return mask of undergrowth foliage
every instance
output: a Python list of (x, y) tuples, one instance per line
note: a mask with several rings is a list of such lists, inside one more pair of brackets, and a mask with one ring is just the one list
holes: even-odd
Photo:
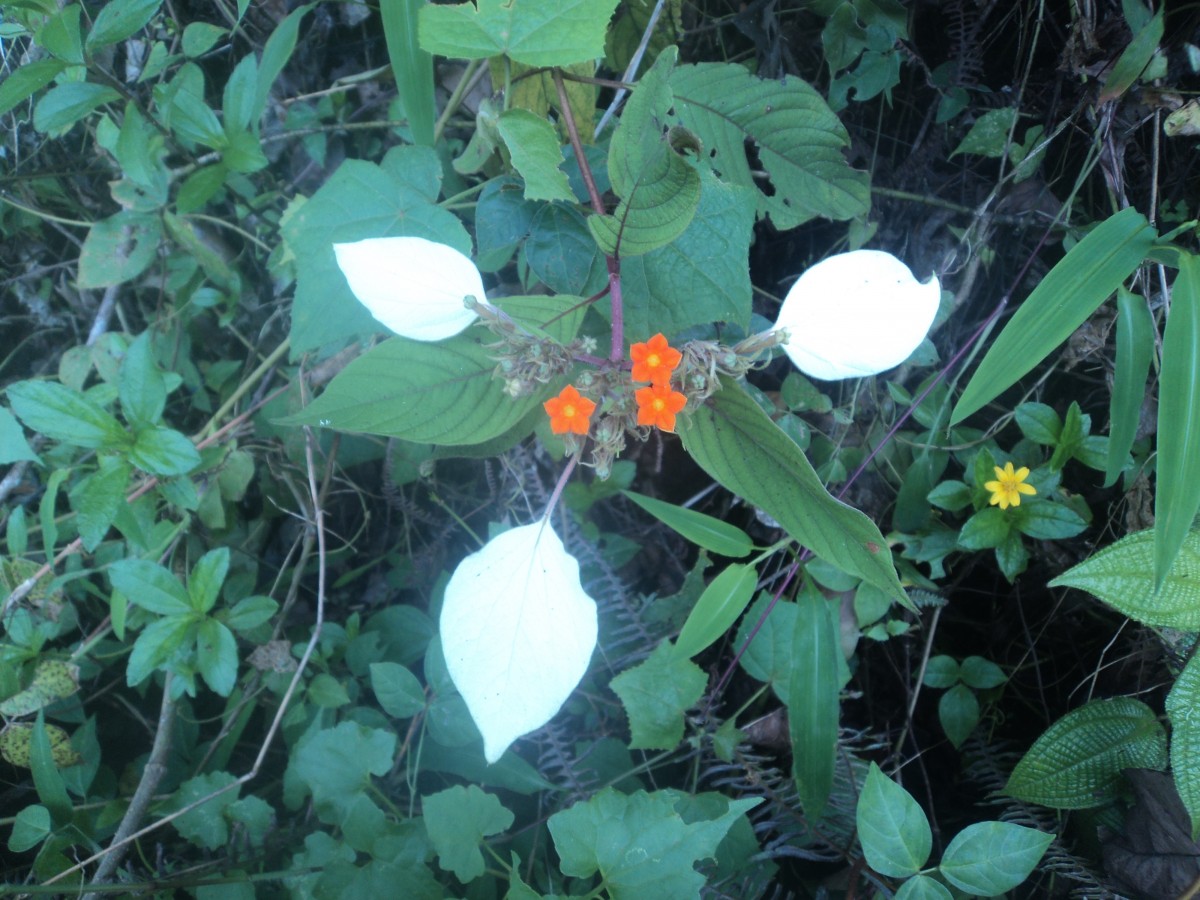
[(1079, 5), (823, 0), (790, 5), (628, 0), (322, 3), (0, 0), (0, 467), (0, 816), (5, 896), (164, 892), (201, 897), (725, 897), (1180, 896), (1200, 883), (1200, 665), (1194, 654), (1200, 623), (1200, 280), (1189, 144), (1199, 132), (1200, 18), (1137, 0)]

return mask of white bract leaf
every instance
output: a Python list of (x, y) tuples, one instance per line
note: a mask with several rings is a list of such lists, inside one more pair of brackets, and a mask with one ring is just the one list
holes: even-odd
[(370, 238), (353, 243), (333, 244), (337, 261), (353, 293), (382, 325), (400, 336), (423, 341), (438, 341), (457, 334), (477, 319), (477, 314), (464, 306), (464, 297), (471, 296), (484, 303), (485, 295), (481, 275), (469, 258), (447, 245), (415, 237)]
[(441, 640), (448, 670), (483, 738), (487, 763), (495, 763), (515, 739), (544, 725), (555, 715), (577, 685), (589, 665), (597, 637), (597, 606), (581, 587), (578, 562), (566, 552), (562, 542), (547, 522), (540, 521), (502, 533), (459, 564), (447, 585), (440, 621)]
[(829, 257), (806, 271), (790, 289), (781, 307), (775, 329), (787, 329), (789, 341), (782, 348), (803, 373), (823, 381), (873, 375), (900, 364), (915, 350), (931, 327), (939, 306), (941, 292), (937, 277), (923, 284), (916, 281), (908, 267), (891, 254), (873, 250), (861, 250)]

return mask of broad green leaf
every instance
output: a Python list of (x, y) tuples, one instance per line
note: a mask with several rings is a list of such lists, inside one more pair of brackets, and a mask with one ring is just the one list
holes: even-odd
[(201, 464), (201, 457), (190, 439), (179, 432), (162, 426), (150, 426), (137, 431), (133, 445), (129, 452), (129, 460), (135, 465), (151, 474), (170, 477), (186, 474)]
[(34, 108), (33, 125), (39, 131), (54, 136), (61, 134), (101, 105), (119, 100), (121, 95), (113, 88), (91, 82), (74, 81), (58, 84), (41, 97)]
[(753, 548), (753, 542), (740, 528), (705, 514), (627, 490), (620, 493), (695, 545), (716, 554), (734, 558), (745, 557)]
[(30, 767), (38, 798), (49, 810), (54, 824), (60, 827), (70, 823), (73, 815), (73, 807), (62, 776), (58, 768), (65, 764), (61, 761), (63, 748), (71, 753), (69, 739), (61, 729), (53, 733), (45, 723), (43, 710), (39, 710), (31, 732), (30, 757)]
[(253, 119), (258, 76), (258, 68), (257, 59), (254, 54), (248, 54), (237, 64), (226, 83), (223, 92), (222, 107), (224, 128), (227, 135), (246, 131), (257, 124)]
[(228, 29), (210, 23), (197, 21), (190, 23), (184, 28), (181, 40), (181, 48), (185, 56), (192, 58), (198, 57), (204, 54), (214, 47), (218, 41), (230, 33)]
[(1105, 475), (1105, 487), (1111, 487), (1120, 475), (1135, 439), (1145, 397), (1146, 377), (1150, 366), (1154, 345), (1154, 324), (1145, 299), (1122, 288), (1117, 290), (1117, 313), (1115, 347), (1114, 378), (1110, 400), (1110, 424)]
[(70, 492), (71, 504), (77, 515), (77, 528), (85, 549), (91, 552), (102, 542), (124, 502), (129, 486), (131, 467), (126, 461), (117, 457), (102, 456), (100, 460), (100, 468)]
[(128, 435), (116, 419), (88, 397), (55, 382), (43, 381), (24, 381), (8, 386), (7, 393), (14, 412), (28, 428), (41, 433), (54, 440), (89, 449), (109, 449), (119, 447), (127, 443)]
[(667, 81), (677, 59), (677, 50), (669, 47), (640, 80), (622, 114), (620, 123), (610, 143), (608, 170), (613, 188), (621, 199), (613, 215), (589, 217), (588, 225), (602, 251), (609, 255), (627, 257), (641, 255), (669, 244), (684, 232), (696, 211), (700, 199), (701, 187), (699, 173), (681, 156), (684, 149), (699, 153), (695, 137), (682, 128), (667, 130), (667, 120), (674, 101)]
[(285, 778), (285, 786), (289, 781), (301, 789), (299, 800), (306, 793), (311, 793), (315, 807), (323, 821), (340, 824), (353, 814), (355, 805), (361, 799), (366, 800), (365, 793), (372, 775), (382, 776), (390, 772), (395, 754), (396, 734), (379, 729), (370, 728), (354, 722), (342, 722), (333, 728), (320, 731), (302, 740), (292, 752)]
[(4, 114), (54, 80), (66, 67), (65, 63), (56, 59), (47, 58), (27, 63), (6, 74), (5, 80), (0, 83), (0, 115)]
[(419, 35), (421, 47), (433, 54), (460, 59), (483, 59), (504, 54), (516, 61), (535, 67), (563, 66), (604, 57), (604, 34), (618, 0), (525, 0), (515, 3), (498, 0), (479, 0), (452, 5), (424, 5), (419, 12)]
[(24, 460), (40, 461), (40, 457), (34, 452), (25, 437), (21, 427), (14, 416), (5, 407), (0, 407), (0, 465), (5, 465)]
[(980, 707), (973, 691), (963, 684), (956, 684), (945, 692), (940, 699), (938, 707), (939, 719), (943, 729), (954, 748), (959, 749), (978, 723), (980, 716)]
[(955, 150), (951, 153), (951, 157), (960, 154), (972, 154), (995, 158), (1004, 156), (1011, 131), (1018, 117), (1019, 111), (1011, 106), (987, 111), (978, 118)]
[(110, 0), (97, 14), (87, 38), (88, 51), (125, 40), (148, 24), (162, 4), (162, 0)]
[(122, 211), (106, 219), (96, 222), (89, 231), (80, 253), (77, 283), (79, 287), (91, 289), (119, 285), (136, 277), (146, 270), (155, 259), (162, 236), (162, 227), (158, 216), (130, 211)]
[(856, 815), (856, 823), (865, 858), (872, 869), (888, 877), (904, 878), (914, 875), (925, 865), (932, 848), (932, 833), (925, 813), (907, 791), (889, 778), (872, 761), (858, 801)]
[[(524, 255), (532, 273), (554, 291), (561, 294), (589, 296), (599, 291), (608, 281), (605, 259), (596, 246), (583, 215), (576, 209), (559, 204), (544, 205), (533, 217), (524, 249)], [(622, 283), (628, 278), (628, 268), (623, 266)], [(640, 262), (641, 257), (628, 261), (633, 264)], [(626, 305), (630, 301), (626, 294)]]
[(285, 220), (281, 230), (297, 265), (297, 287), (292, 311), (291, 346), (294, 355), (361, 334), (375, 333), (381, 329), (364, 306), (354, 297), (336, 261), (333, 244), (390, 236), (416, 236), (447, 245), (470, 257), (471, 239), (457, 217), (435, 205), (441, 182), (441, 164), (432, 148), (405, 146), (391, 149), (379, 166), (359, 160), (346, 160), (314, 195)]
[(1131, 697), (1094, 701), (1074, 710), (1054, 723), (1035, 743), (1016, 766), (1003, 792), (1018, 799), (1057, 809), (1085, 809), (1104, 805), (1112, 800), (1125, 768), (1148, 768), (1161, 770), (1167, 766), (1166, 736), (1152, 709)]
[(392, 662), (372, 662), (370, 666), (370, 675), (372, 688), (381, 707), (388, 715), (401, 719), (411, 718), (424, 709), (427, 703), (425, 691), (420, 682), (412, 672), (403, 666)]
[(958, 536), (958, 543), (961, 548), (969, 550), (986, 549), (999, 546), (1013, 529), (1013, 520), (1006, 510), (1002, 510), (997, 506), (988, 506), (972, 515), (964, 524)]
[[(870, 205), (869, 174), (849, 168), (842, 153), (850, 145), (847, 131), (816, 90), (800, 79), (765, 80), (752, 75), (742, 66), (730, 62), (679, 66), (671, 75), (670, 86), (675, 95), (674, 122), (698, 134), (711, 166), (724, 180), (754, 191), (759, 213), (768, 215), (777, 229), (787, 230), (817, 217), (842, 220), (866, 215)], [(745, 150), (748, 143), (754, 146), (758, 160), (769, 177), (772, 191), (764, 191), (755, 177)]]
[(790, 701), (790, 680), (794, 648), (797, 611), (795, 603), (783, 600), (777, 601), (760, 628), (758, 623), (772, 598), (770, 592), (762, 591), (743, 619), (736, 639), (738, 648), (745, 646), (750, 637), (751, 630), (757, 628), (753, 639), (739, 660), (740, 665), (753, 678), (770, 684), (779, 698), (786, 706)]
[(751, 565), (731, 565), (714, 578), (690, 612), (674, 644), (677, 654), (688, 659), (705, 649), (733, 626), (754, 596), (754, 591), (758, 584), (758, 571)]
[[(754, 217), (753, 195), (747, 188), (722, 182), (710, 172), (702, 170), (700, 203), (687, 229), (669, 245), (636, 257), (621, 260), (625, 334), (643, 339), (660, 331), (670, 335), (694, 326), (723, 322), (733, 323), (744, 329), (749, 328), (752, 291), (749, 276), (749, 247)], [(610, 315), (608, 304), (600, 306), (605, 315)]]
[(899, 582), (888, 547), (875, 524), (859, 511), (836, 500), (825, 489), (802, 451), (774, 424), (748, 394), (729, 379), (722, 380), (723, 388), (698, 409), (680, 418), (678, 429), (685, 448), (701, 467), (723, 485), (775, 519), (799, 543), (812, 549), (818, 556), (884, 590), (906, 607), (912, 606)]
[(256, 595), (244, 598), (236, 603), (224, 618), (226, 624), (236, 631), (247, 631), (265, 623), (271, 619), (279, 609), (279, 603), (270, 597)]
[(1064, 504), (1050, 501), (1027, 497), (1020, 506), (1007, 511), (1013, 526), (1022, 533), (1032, 538), (1046, 540), (1057, 540), (1075, 536), (1086, 529), (1088, 523), (1072, 509)]
[(70, 696), (79, 689), (79, 666), (61, 660), (43, 659), (38, 664), (32, 679), (26, 688), (0, 702), (0, 714), (9, 717), (21, 717), (36, 712), (60, 699)]
[(972, 655), (964, 659), (961, 664), (961, 673), (962, 681), (967, 685), (978, 690), (984, 690), (1000, 686), (1007, 681), (1008, 677), (1000, 667), (983, 657)]
[(1194, 531), (1188, 533), (1161, 587), (1156, 594), (1153, 567), (1155, 555), (1154, 529), (1133, 533), (1099, 551), (1050, 582), (1051, 587), (1065, 586), (1087, 591), (1123, 614), (1145, 625), (1169, 627), (1189, 631), (1200, 631), (1200, 532)]
[(1200, 768), (1195, 764), (1200, 757), (1200, 656), (1194, 654), (1178, 677), (1166, 699), (1166, 710), (1171, 726), (1171, 741), (1170, 746), (1171, 766), (1177, 791), (1190, 819), (1193, 841), (1200, 833)]
[(156, 424), (161, 418), (167, 397), (166, 381), (154, 358), (150, 340), (150, 331), (145, 331), (127, 347), (119, 372), (118, 386), (122, 412), (130, 423), (136, 427)]
[(225, 625), (212, 618), (206, 618), (200, 625), (197, 637), (197, 652), (198, 668), (204, 680), (213, 691), (223, 697), (228, 697), (236, 683), (238, 664), (238, 657), (236, 641), (233, 635)]
[(513, 164), (524, 180), (524, 195), (527, 200), (563, 201), (574, 202), (575, 198), (565, 174), (560, 168), (564, 161), (562, 149), (556, 131), (549, 121), (523, 109), (510, 109), (500, 115), (498, 124), (499, 132), (510, 152)]
[(806, 581), (796, 601), (797, 614), (794, 631), (789, 688), (788, 722), (793, 754), (793, 771), (805, 817), (812, 822), (818, 821), (825, 810), (833, 784), (837, 750), (839, 715), (839, 688), (838, 655), (842, 651), (828, 602), (811, 581)]
[(128, 686), (133, 687), (139, 684), (170, 658), (182, 645), (193, 629), (194, 620), (182, 615), (170, 615), (162, 618), (143, 629), (135, 642), (127, 664), (126, 680)]
[(1049, 272), (1024, 302), (994, 341), (961, 396), (952, 413), (951, 424), (955, 424), (980, 409), (1040, 363), (1099, 307), (1141, 263), (1155, 242), (1156, 233), (1141, 214), (1131, 207), (1117, 213), (1096, 227), (1067, 253)]
[(1097, 100), (1101, 104), (1110, 102), (1125, 93), (1143, 73), (1158, 49), (1164, 30), (1164, 15), (1161, 7), (1153, 18), (1135, 34), (1107, 75)]
[(953, 895), (943, 884), (926, 875), (918, 874), (903, 882), (895, 894), (895, 900), (953, 900)]
[(970, 825), (957, 834), (946, 849), (937, 870), (954, 886), (971, 894), (988, 897), (999, 895), (1016, 888), (1028, 877), (1042, 857), (1055, 835), (1007, 822), (991, 821)]
[(1044, 446), (1053, 446), (1058, 442), (1062, 429), (1062, 420), (1054, 409), (1046, 404), (1034, 402), (1027, 402), (1019, 405), (1014, 412), (1016, 423), (1026, 438)]
[(457, 786), (422, 798), (422, 810), (425, 827), (442, 868), (452, 872), (463, 884), (484, 875), (485, 861), (479, 846), (485, 837), (503, 832), (513, 824), (514, 816), (496, 797), (483, 791), (475, 785)]
[(923, 678), (923, 684), (932, 688), (945, 689), (952, 687), (960, 681), (962, 674), (960, 664), (954, 659), (947, 655), (937, 655), (929, 659)]
[(135, 604), (154, 613), (171, 616), (188, 616), (192, 610), (188, 593), (176, 577), (165, 568), (148, 560), (136, 559), (124, 559), (113, 564), (108, 570), (109, 578), (114, 588)]
[(86, 63), (80, 22), (82, 8), (77, 2), (68, 5), (55, 15), (51, 16), (37, 34), (37, 43), (53, 56), (65, 62), (81, 65)]
[[(238, 799), (239, 789), (233, 788), (223, 792), (197, 807), (174, 819), (171, 823), (181, 835), (195, 845), (207, 850), (216, 850), (225, 846), (230, 840), (229, 824), (226, 817), (227, 811)], [(229, 772), (214, 772), (193, 777), (181, 784), (171, 798), (171, 807), (176, 810), (208, 797), (238, 780)]]
[(419, 11), (426, 5), (424, 0), (381, 0), (379, 7), (390, 62), (400, 98), (416, 144), (433, 147), (434, 143), (435, 108), (434, 89), (434, 70), (432, 56), (420, 47), (418, 40)]
[(44, 805), (35, 804), (26, 807), (19, 812), (13, 821), (12, 830), (7, 845), (10, 852), (23, 853), (34, 848), (53, 832), (50, 813)]
[(298, 7), (284, 18), (271, 34), (263, 48), (259, 68), (254, 109), (250, 119), (252, 123), (258, 123), (264, 113), (274, 82), (288, 62), (295, 48), (300, 21), (313, 7), (314, 3), (307, 3)]
[(760, 802), (759, 798), (728, 801), (727, 811), (716, 818), (684, 820), (676, 806), (692, 798), (674, 791), (636, 792), (627, 796), (608, 786), (590, 798), (552, 816), (547, 823), (561, 861), (561, 869), (567, 876), (589, 879), (599, 873), (612, 900), (644, 900), (651, 897), (670, 898), (698, 897), (707, 879), (693, 868), (696, 861), (711, 858), (735, 820)]
[(396, 337), (382, 343), (349, 364), (311, 404), (283, 423), (317, 425), (343, 431), (375, 434), (443, 445), (478, 444), (505, 433), (546, 397), (538, 395), (514, 399), (504, 391), (504, 382), (493, 377), (495, 362), (490, 352), (471, 331), (435, 344)]
[(1200, 383), (1200, 258), (1190, 253), (1180, 253), (1179, 272), (1172, 289), (1172, 301), (1164, 332), (1159, 389), (1155, 507), (1154, 587), (1161, 588), (1172, 564), (1184, 543), (1200, 506)]
[(704, 691), (707, 681), (705, 673), (685, 656), (674, 651), (669, 643), (664, 642), (644, 661), (613, 678), (609, 686), (619, 696), (629, 718), (631, 732), (630, 749), (668, 750), (677, 747), (684, 737), (685, 712), (697, 703)]
[(187, 589), (192, 608), (199, 613), (207, 613), (215, 604), (229, 569), (230, 553), (228, 547), (219, 547), (206, 553), (196, 562), (188, 576)]

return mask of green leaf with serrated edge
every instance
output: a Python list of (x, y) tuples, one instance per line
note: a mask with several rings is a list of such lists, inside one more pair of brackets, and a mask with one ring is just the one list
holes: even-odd
[(1155, 531), (1154, 562), (1155, 590), (1161, 588), (1173, 561), (1182, 547), (1200, 507), (1200, 384), (1200, 257), (1187, 253), (1180, 253), (1179, 272), (1172, 288), (1172, 301), (1164, 332), (1159, 387), (1155, 505)]
[(37, 43), (52, 55), (66, 62), (82, 65), (86, 62), (83, 46), (83, 41), (80, 23), (82, 8), (79, 4), (69, 4), (55, 15), (49, 18), (37, 34)]
[(1189, 532), (1161, 588), (1155, 593), (1153, 571), (1154, 549), (1154, 529), (1132, 534), (1099, 551), (1050, 582), (1051, 587), (1071, 587), (1088, 592), (1128, 617), (1146, 625), (1170, 627), (1188, 631), (1200, 631), (1200, 531)]
[(124, 503), (132, 469), (122, 458), (104, 456), (100, 460), (100, 468), (70, 491), (71, 504), (77, 515), (76, 525), (84, 548), (89, 552), (94, 551), (104, 539), (121, 507)]
[(1200, 655), (1193, 655), (1176, 680), (1166, 699), (1165, 707), (1171, 726), (1170, 754), (1172, 771), (1177, 791), (1190, 819), (1193, 841), (1200, 835), (1200, 768), (1195, 764), (1200, 757)]
[(1108, 73), (1100, 92), (1097, 102), (1103, 104), (1116, 99), (1126, 92), (1146, 69), (1158, 49), (1164, 30), (1164, 14), (1161, 7), (1151, 20), (1135, 34)]
[(223, 123), (227, 135), (245, 131), (251, 127), (255, 101), (258, 74), (257, 59), (254, 54), (247, 54), (235, 67), (223, 89), (222, 101)]
[(984, 690), (997, 687), (1007, 682), (1008, 678), (1002, 669), (994, 663), (980, 656), (972, 655), (962, 660), (961, 667), (961, 673), (962, 681), (970, 687), (979, 690)]
[(150, 341), (150, 333), (146, 330), (127, 347), (119, 370), (118, 387), (122, 412), (129, 422), (137, 427), (155, 424), (161, 419), (167, 396), (165, 379), (155, 360)]
[(983, 407), (1042, 361), (1095, 311), (1140, 264), (1154, 244), (1156, 232), (1134, 208), (1127, 208), (1105, 220), (1067, 252), (1026, 299), (994, 341), (961, 396), (952, 413), (951, 424), (956, 424)]
[(1117, 311), (1113, 384), (1110, 399), (1110, 419), (1109, 438), (1105, 468), (1105, 487), (1112, 487), (1123, 469), (1135, 439), (1145, 395), (1146, 380), (1154, 347), (1154, 323), (1144, 298), (1121, 287), (1117, 292)]
[(943, 694), (938, 705), (939, 720), (946, 735), (956, 750), (960, 747), (979, 722), (980, 710), (978, 701), (973, 691), (963, 684), (956, 684)]
[[(365, 794), (372, 775), (381, 776), (389, 773), (395, 755), (396, 734), (380, 729), (370, 728), (354, 722), (343, 722), (332, 728), (312, 733), (301, 740), (290, 756), (285, 779), (285, 799), (289, 797), (297, 803), (310, 792), (319, 817), (326, 822), (339, 825), (355, 814), (355, 806), (360, 800), (370, 802)], [(379, 824), (384, 824), (380, 815)]]
[(694, 657), (722, 636), (736, 621), (753, 597), (758, 578), (756, 569), (752, 566), (735, 564), (727, 567), (707, 587), (689, 614), (675, 643), (675, 652), (683, 658)]
[(23, 65), (7, 74), (5, 79), (0, 85), (0, 115), (4, 114), (54, 80), (67, 67), (64, 62), (54, 59), (41, 59)]
[(357, 160), (346, 160), (316, 193), (283, 223), (282, 230), (288, 247), (296, 258), (297, 283), (292, 312), (291, 345), (294, 355), (361, 334), (375, 333), (383, 329), (351, 292), (336, 262), (332, 244), (380, 237), (403, 236), (419, 237), (443, 243), (470, 257), (471, 239), (455, 215), (435, 205), (441, 182), (441, 163), (432, 148), (407, 146), (390, 149), (380, 166)]
[(944, 885), (929, 876), (918, 874), (903, 882), (895, 894), (895, 900), (953, 900), (953, 895)]
[(454, 5), (424, 5), (419, 12), (419, 40), (421, 47), (432, 54), (461, 59), (483, 59), (503, 54), (516, 61), (535, 67), (563, 66), (603, 58), (606, 29), (618, 0), (523, 0), (519, 4), (500, 0), (478, 0)]
[(229, 772), (215, 772), (197, 776), (186, 781), (177, 789), (171, 799), (170, 805), (173, 810), (181, 809), (197, 801), (212, 797), (199, 806), (173, 819), (171, 824), (183, 837), (198, 847), (209, 850), (217, 850), (229, 842), (229, 826), (225, 814), (227, 809), (238, 800), (239, 787), (231, 787), (238, 780)]
[(52, 833), (52, 826), (50, 812), (44, 805), (36, 804), (24, 808), (16, 815), (7, 845), (11, 852), (21, 853), (33, 849)]
[(187, 474), (201, 464), (201, 457), (190, 439), (179, 432), (162, 426), (152, 426), (139, 429), (129, 453), (129, 460), (135, 465), (151, 474), (170, 477)]
[[(58, 768), (78, 761), (78, 757), (71, 748), (68, 734), (61, 729), (52, 730), (44, 721), (44, 714), (40, 709), (31, 733), (30, 756), (30, 767), (38, 798), (51, 812), (52, 821), (59, 827), (70, 823), (73, 813), (72, 804), (64, 782)], [(73, 757), (72, 763), (66, 760)]]
[(196, 646), (199, 671), (207, 684), (217, 695), (228, 697), (237, 681), (238, 657), (236, 639), (225, 625), (212, 618), (207, 618), (201, 622), (198, 633)]
[(991, 821), (973, 824), (960, 831), (945, 850), (938, 871), (954, 886), (971, 894), (988, 897), (999, 895), (1014, 889), (1027, 879), (1056, 835), (1006, 822)]
[(629, 718), (631, 731), (630, 749), (664, 750), (675, 748), (684, 737), (684, 713), (699, 700), (707, 683), (707, 677), (701, 669), (685, 657), (676, 653), (669, 643), (663, 642), (647, 659), (612, 679), (610, 686), (620, 699)]
[(206, 553), (196, 562), (188, 576), (187, 590), (192, 608), (199, 613), (207, 613), (215, 604), (229, 569), (230, 554), (228, 547), (220, 547)]
[(87, 38), (88, 51), (125, 40), (148, 24), (162, 4), (162, 0), (113, 0), (103, 7), (97, 15)]
[(52, 439), (89, 449), (104, 449), (117, 448), (127, 443), (129, 437), (120, 423), (110, 414), (88, 397), (54, 382), (44, 381), (24, 381), (8, 386), (7, 393), (13, 410), (27, 427)]
[(424, 709), (427, 702), (424, 689), (415, 675), (405, 667), (393, 662), (375, 662), (370, 664), (371, 685), (380, 705), (388, 715), (401, 719), (411, 718)]
[(1007, 516), (1005, 510), (989, 506), (972, 515), (963, 525), (958, 538), (958, 543), (961, 548), (969, 550), (986, 549), (999, 546), (1013, 528), (1011, 517)]
[(856, 823), (865, 858), (873, 870), (888, 877), (903, 878), (914, 875), (925, 865), (932, 848), (932, 835), (926, 815), (909, 793), (889, 778), (872, 761), (858, 801), (856, 812)]
[(9, 717), (24, 716), (37, 711), (60, 699), (70, 696), (78, 690), (79, 669), (76, 665), (59, 660), (44, 659), (40, 662), (28, 687), (0, 702), (0, 714)]
[(185, 616), (166, 616), (144, 628), (136, 640), (127, 663), (126, 680), (128, 686), (133, 687), (139, 684), (166, 662), (182, 645), (191, 632), (195, 624), (194, 620)]
[(549, 121), (523, 109), (510, 109), (499, 116), (498, 129), (511, 155), (512, 163), (524, 180), (524, 195), (527, 200), (534, 200), (575, 202), (575, 198), (565, 174), (561, 169), (564, 159), (557, 132)]
[(77, 282), (79, 287), (91, 289), (119, 285), (136, 277), (146, 270), (155, 259), (162, 236), (162, 225), (157, 215), (127, 211), (122, 211), (109, 218), (94, 223), (88, 233), (80, 252)]
[(794, 630), (789, 683), (788, 723), (793, 753), (793, 773), (806, 819), (812, 822), (819, 820), (826, 807), (833, 784), (837, 750), (839, 715), (839, 677), (837, 656), (842, 651), (828, 602), (810, 579), (806, 581), (796, 601), (797, 615)]
[(589, 217), (588, 225), (602, 251), (610, 255), (631, 256), (641, 255), (670, 243), (686, 229), (700, 201), (700, 181), (698, 173), (675, 148), (667, 133), (667, 121), (673, 98), (667, 82), (678, 55), (674, 47), (665, 50), (639, 81), (623, 112), (609, 149), (608, 170), (613, 189), (621, 199), (613, 215)]
[(108, 570), (109, 578), (113, 586), (135, 604), (145, 609), (162, 615), (179, 616), (188, 616), (192, 610), (188, 594), (177, 578), (165, 568), (148, 560), (134, 559), (124, 559), (113, 564)]
[(379, 6), (389, 58), (398, 91), (415, 143), (426, 146), (434, 146), (435, 123), (434, 67), (431, 55), (420, 47), (418, 40), (419, 11), (425, 6), (424, 0), (381, 0)]
[(40, 462), (40, 457), (33, 451), (25, 437), (20, 425), (14, 416), (5, 407), (0, 407), (0, 464), (5, 465), (24, 460), (28, 460)]
[(1078, 535), (1088, 527), (1088, 523), (1072, 509), (1064, 504), (1027, 497), (1019, 507), (1011, 509), (1009, 518), (1013, 526), (1022, 533), (1032, 538), (1044, 540), (1058, 540)]
[(274, 599), (264, 596), (256, 595), (239, 600), (224, 618), (226, 624), (236, 631), (247, 631), (265, 623), (271, 619), (279, 609), (279, 604)]
[(892, 564), (890, 550), (874, 523), (859, 511), (831, 497), (803, 453), (734, 381), (722, 378), (722, 389), (697, 409), (680, 417), (677, 427), (686, 450), (710, 476), (779, 522), (792, 538), (845, 571), (879, 587), (903, 605), (912, 608)]
[[(713, 169), (726, 181), (754, 191), (758, 213), (768, 215), (777, 229), (786, 230), (818, 217), (841, 220), (864, 216), (870, 208), (869, 175), (848, 166), (842, 153), (850, 144), (848, 132), (817, 91), (804, 81), (793, 77), (776, 80), (759, 79), (734, 63), (705, 63), (676, 67), (669, 82), (675, 95), (674, 122), (697, 134)], [(759, 185), (744, 148), (751, 142), (773, 189), (768, 195)]]
[(1052, 446), (1057, 443), (1062, 430), (1062, 422), (1056, 411), (1048, 405), (1035, 402), (1027, 402), (1019, 405), (1014, 412), (1016, 423), (1026, 438), (1044, 446)]
[(91, 82), (75, 81), (58, 84), (52, 88), (38, 100), (34, 108), (33, 123), (38, 131), (54, 136), (59, 135), (90, 114), (99, 106), (120, 100), (120, 94), (112, 88)]
[(1105, 805), (1113, 799), (1124, 768), (1148, 768), (1162, 770), (1167, 764), (1166, 734), (1152, 710), (1140, 701), (1125, 697), (1094, 701), (1069, 713), (1056, 722), (1039, 738), (1016, 766), (1004, 790), (1005, 794), (1021, 800), (1057, 809), (1082, 809)]
[(474, 785), (456, 786), (422, 798), (422, 810), (425, 827), (442, 868), (451, 872), (463, 883), (469, 882), (484, 874), (485, 862), (480, 846), (486, 836), (505, 832), (514, 822), (514, 814), (502, 805), (499, 799)]
[(736, 819), (761, 802), (759, 798), (728, 801), (728, 811), (716, 818), (685, 821), (675, 807), (689, 797), (668, 789), (649, 793), (640, 790), (627, 796), (608, 786), (588, 799), (550, 817), (547, 824), (561, 861), (561, 871), (568, 876), (589, 879), (600, 872), (611, 900), (642, 900), (649, 897), (675, 898), (697, 897), (707, 880), (694, 869), (695, 861), (711, 858)]
[(274, 82), (288, 62), (295, 48), (300, 20), (314, 7), (315, 3), (307, 3), (298, 7), (279, 23), (264, 45), (259, 67), (254, 108), (251, 118), (251, 123), (257, 123), (265, 111)]
[(702, 513), (630, 491), (621, 491), (624, 496), (695, 545), (716, 554), (734, 558), (745, 557), (753, 548), (753, 542), (745, 532), (733, 525)]

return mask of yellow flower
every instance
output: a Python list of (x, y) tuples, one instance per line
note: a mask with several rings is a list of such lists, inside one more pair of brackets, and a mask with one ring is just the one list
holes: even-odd
[(1003, 469), (997, 466), (993, 466), (997, 480), (985, 482), (984, 489), (993, 492), (988, 504), (993, 505), (999, 505), (1002, 510), (1020, 505), (1022, 494), (1035, 495), (1037, 490), (1031, 485), (1023, 483), (1031, 471), (1026, 466), (1014, 471), (1013, 463), (1009, 460)]

